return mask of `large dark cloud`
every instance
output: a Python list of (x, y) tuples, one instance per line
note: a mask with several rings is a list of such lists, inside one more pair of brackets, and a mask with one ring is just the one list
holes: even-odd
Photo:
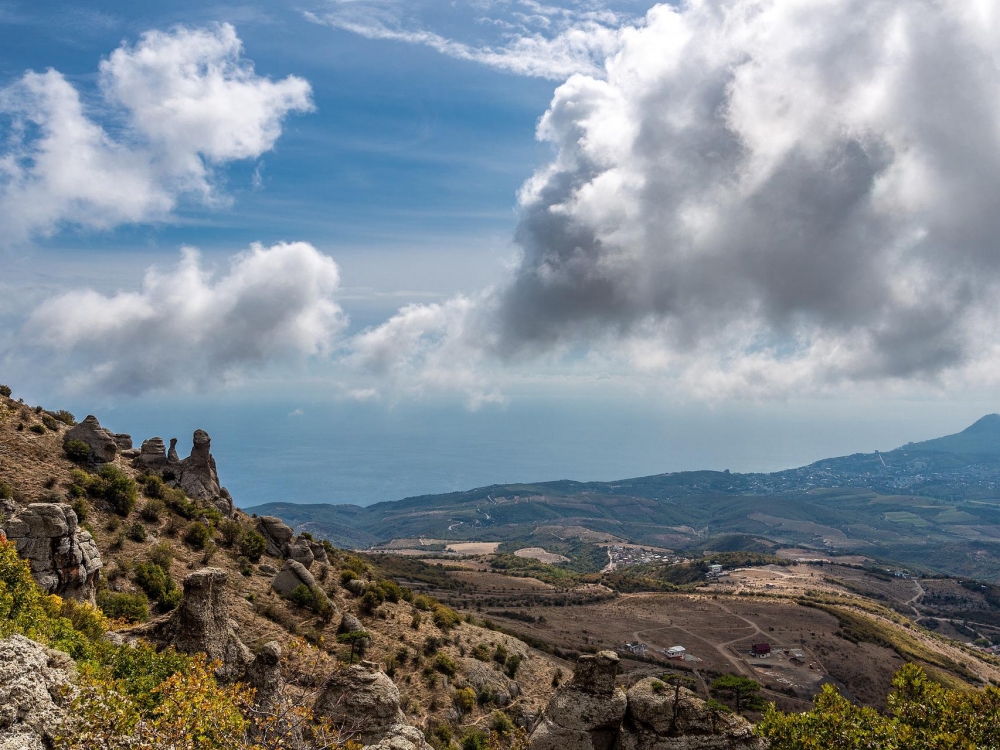
[(488, 304), (496, 351), (509, 358), (606, 335), (643, 337), (675, 361), (712, 352), (732, 365), (745, 354), (771, 370), (794, 361), (814, 380), (928, 377), (967, 363), (996, 340), (980, 341), (984, 320), (994, 318), (1000, 269), (1000, 40), (997, 12), (986, 3), (878, 0), (775, 2), (707, 0), (651, 10), (646, 25), (624, 35), (622, 51), (608, 63), (606, 79), (576, 75), (558, 89), (538, 133), (556, 148), (555, 158), (523, 187), (517, 240), (524, 256), (513, 277)]

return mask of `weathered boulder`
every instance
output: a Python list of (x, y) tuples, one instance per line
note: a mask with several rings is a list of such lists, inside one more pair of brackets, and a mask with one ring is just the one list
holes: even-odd
[(133, 441), (130, 434), (122, 433), (114, 433), (114, 439), (118, 447), (119, 451), (132, 450), (133, 448)]
[(272, 588), (280, 595), (287, 598), (298, 586), (303, 585), (307, 587), (327, 605), (334, 608), (334, 613), (337, 609), (329, 600), (324, 591), (319, 587), (311, 573), (302, 564), (288, 558), (272, 582)]
[(431, 746), (426, 741), (422, 732), (415, 727), (405, 724), (397, 724), (388, 731), (378, 742), (364, 746), (364, 750), (431, 750)]
[(226, 516), (232, 516), (234, 510), (232, 498), (228, 491), (220, 485), (215, 460), (210, 451), (211, 440), (206, 431), (198, 429), (194, 432), (192, 450), (189, 456), (178, 463), (178, 481), (189, 497), (211, 503)]
[(89, 414), (84, 420), (67, 431), (62, 438), (64, 446), (71, 441), (81, 441), (87, 444), (91, 450), (91, 459), (100, 462), (110, 462), (114, 460), (119, 450), (119, 446), (115, 435), (101, 425), (95, 416)]
[[(706, 703), (689, 690), (682, 688), (678, 691), (652, 678), (647, 678), (635, 684), (627, 693), (628, 706), (624, 722), (614, 750), (763, 750), (766, 746), (762, 738), (754, 736), (753, 727), (747, 720), (738, 715), (710, 709)], [(675, 703), (675, 691), (678, 695)]]
[(309, 541), (309, 546), (312, 552), (313, 556), (315, 562), (321, 564), (329, 564), (329, 558), (325, 546), (321, 543), (313, 541)]
[(336, 727), (361, 742), (367, 750), (430, 750), (421, 733), (405, 723), (405, 716), (400, 706), (400, 696), (397, 686), (370, 661), (332, 672), (322, 689), (313, 708), (316, 715), (327, 719)]
[(314, 556), (308, 540), (300, 537), (287, 545), (287, 553), (289, 558), (298, 562), (308, 569), (310, 568), (314, 560)]
[(580, 656), (572, 683), (558, 688), (544, 711), (542, 720), (532, 733), (529, 740), (529, 750), (612, 750), (626, 710), (627, 700), (625, 691), (615, 685), (619, 660), (615, 652), (603, 651), (595, 655)]
[(364, 626), (356, 616), (348, 612), (343, 615), (337, 630), (338, 635), (345, 633), (361, 631), (365, 630)]
[(77, 515), (69, 505), (56, 503), (32, 503), (3, 523), (4, 535), (15, 544), (19, 556), (28, 560), (33, 576), (40, 587), (50, 593), (93, 603), (96, 585), (103, 563), (99, 550), (90, 533), (78, 527)]
[(193, 499), (210, 503), (226, 516), (232, 516), (234, 511), (233, 500), (228, 490), (220, 486), (215, 460), (210, 451), (211, 439), (205, 431), (199, 429), (194, 432), (192, 451), (188, 458), (181, 460), (176, 449), (177, 439), (172, 437), (168, 450), (162, 438), (156, 437), (144, 441), (134, 463), (137, 467), (161, 473), (181, 488)]
[(168, 619), (132, 629), (133, 634), (142, 635), (175, 647), (182, 652), (191, 654), (203, 652), (212, 660), (217, 660), (222, 663), (215, 675), (228, 682), (241, 678), (251, 662), (252, 654), (238, 637), (236, 625), (229, 617), (225, 594), (228, 573), (218, 568), (205, 568), (189, 574), (183, 580), (183, 599)]
[(152, 437), (142, 442), (139, 454), (134, 461), (135, 465), (139, 468), (155, 472), (161, 472), (167, 468), (168, 463), (165, 444), (161, 437)]
[(520, 686), (489, 663), (485, 663), (471, 658), (464, 658), (459, 661), (464, 684), (472, 688), (478, 695), (489, 694), (496, 705), (505, 706), (509, 704), (520, 695)]
[(304, 750), (307, 746), (303, 739), (301, 723), (296, 712), (284, 694), (285, 684), (280, 667), (281, 649), (279, 642), (271, 641), (263, 646), (247, 669), (243, 681), (254, 691), (253, 713), (258, 719), (251, 731), (253, 739), (263, 746), (285, 748), (289, 750)]
[(345, 588), (357, 597), (361, 597), (366, 593), (368, 586), (367, 582), (361, 579), (354, 578), (345, 584)]
[(283, 557), (287, 556), (289, 544), (294, 536), (293, 530), (277, 517), (269, 516), (260, 516), (257, 523), (257, 530), (264, 538), (267, 545), (266, 550), (268, 555), (275, 557)]
[(19, 634), (0, 641), (0, 750), (42, 750), (51, 746), (66, 719), (66, 710), (73, 697), (69, 671), (73, 664), (67, 655), (49, 649)]

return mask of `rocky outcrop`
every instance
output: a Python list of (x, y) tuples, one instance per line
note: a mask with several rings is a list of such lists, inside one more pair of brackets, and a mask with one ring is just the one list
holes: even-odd
[(135, 465), (139, 468), (160, 473), (185, 491), (189, 497), (211, 504), (226, 516), (232, 516), (234, 511), (233, 500), (228, 490), (220, 485), (215, 460), (210, 451), (211, 440), (205, 430), (194, 431), (192, 451), (188, 458), (180, 459), (176, 450), (176, 438), (171, 439), (168, 451), (161, 437), (154, 437), (143, 442), (139, 454), (135, 459)]
[(613, 651), (602, 651), (595, 655), (580, 656), (572, 683), (557, 690), (544, 711), (542, 720), (530, 736), (529, 750), (610, 750), (614, 745), (626, 710), (627, 700), (625, 691), (615, 685), (619, 659)]
[(606, 651), (580, 657), (571, 684), (558, 688), (543, 713), (542, 720), (530, 735), (529, 750), (765, 750), (766, 746), (762, 739), (754, 736), (752, 724), (740, 716), (714, 710), (690, 691), (682, 688), (678, 691), (653, 678), (641, 679), (627, 693), (617, 685), (618, 656), (612, 652)]
[(300, 537), (287, 545), (287, 554), (289, 558), (298, 562), (308, 569), (312, 564), (314, 560), (314, 555), (308, 540)]
[(365, 629), (360, 620), (354, 615), (350, 613), (345, 613), (343, 616), (337, 629), (337, 635), (352, 632), (364, 631)]
[(71, 660), (64, 654), (49, 649), (20, 635), (0, 641), (0, 750), (43, 750), (50, 747), (66, 719), (66, 710), (72, 698), (70, 683)]
[(330, 720), (332, 725), (363, 744), (367, 750), (430, 750), (421, 732), (405, 723), (405, 716), (400, 706), (400, 694), (395, 684), (370, 661), (332, 672), (322, 689), (314, 706), (315, 715)]
[(131, 437), (126, 435), (117, 436), (102, 426), (94, 415), (88, 415), (84, 420), (67, 431), (62, 438), (64, 446), (71, 441), (80, 441), (86, 443), (91, 449), (90, 459), (99, 462), (110, 462), (114, 460), (120, 448), (119, 443), (119, 438), (128, 438), (128, 447), (131, 447)]
[(277, 517), (271, 516), (260, 516), (257, 522), (257, 530), (264, 538), (267, 544), (266, 553), (274, 557), (284, 557), (288, 555), (288, 546), (294, 536), (293, 530)]
[(763, 750), (766, 746), (762, 738), (754, 736), (752, 724), (741, 716), (712, 709), (692, 692), (683, 688), (678, 691), (652, 678), (647, 678), (635, 684), (627, 693), (628, 706), (624, 723), (619, 735), (615, 750)]
[(336, 609), (310, 572), (301, 564), (292, 559), (288, 559), (273, 580), (272, 585), (273, 590), (287, 599), (298, 586), (303, 585), (310, 589), (315, 595), (321, 597), (324, 603)]
[(204, 652), (210, 659), (222, 662), (215, 675), (228, 683), (241, 678), (251, 662), (251, 653), (237, 635), (237, 626), (229, 617), (224, 591), (229, 574), (218, 568), (205, 568), (186, 575), (183, 582), (183, 596), (181, 602), (168, 618), (128, 631), (133, 635), (140, 635), (176, 648), (182, 652), (190, 654)]
[(463, 683), (472, 688), (479, 696), (488, 695), (494, 704), (500, 706), (506, 706), (520, 695), (520, 685), (495, 668), (492, 664), (469, 658), (462, 658), (460, 662)]
[(266, 747), (280, 747), (289, 750), (297, 750), (306, 748), (302, 735), (301, 723), (284, 696), (284, 682), (280, 665), (282, 650), (276, 640), (265, 644), (248, 667), (243, 680), (254, 691), (253, 712), (261, 720), (256, 722), (251, 731), (254, 739)]
[(329, 564), (329, 558), (325, 546), (321, 543), (313, 541), (309, 541), (309, 545), (313, 555), (314, 561), (319, 564)]
[(3, 533), (15, 545), (19, 556), (28, 560), (33, 577), (40, 586), (49, 593), (94, 603), (96, 585), (103, 563), (100, 553), (90, 533), (79, 527), (76, 514), (69, 505), (61, 504), (35, 503), (28, 506), (3, 523)]

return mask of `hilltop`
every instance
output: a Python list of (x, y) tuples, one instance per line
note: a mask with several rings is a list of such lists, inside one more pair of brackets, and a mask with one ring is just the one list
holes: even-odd
[[(683, 514), (688, 500), (711, 496), (738, 499), (750, 476), (711, 472), (653, 477), (618, 483), (520, 485), (386, 504), (374, 512), (414, 530), (424, 523), (469, 540), (488, 528), (528, 527), (523, 539), (463, 542), (440, 538), (398, 539), (365, 552), (344, 550), (335, 541), (367, 522), (372, 539), (382, 535), (369, 509), (341, 508), (344, 535), (321, 533), (320, 506), (302, 506), (301, 523), (242, 512), (223, 484), (207, 433), (195, 431), (190, 446), (153, 436), (139, 442), (105, 428), (98, 419), (28, 406), (0, 394), (0, 527), (11, 542), (0, 541), (0, 616), (0, 703), (15, 706), (13, 723), (0, 723), (0, 747), (132, 748), (119, 727), (132, 725), (152, 748), (202, 733), (201, 749), (324, 748), (354, 740), (369, 750), (589, 750), (598, 740), (637, 750), (673, 747), (760, 749), (761, 738), (750, 722), (763, 718), (764, 701), (784, 710), (803, 711), (832, 684), (862, 705), (884, 707), (895, 672), (908, 663), (954, 694), (1000, 681), (1000, 664), (981, 645), (1000, 640), (1000, 591), (988, 585), (887, 573), (874, 559), (784, 548), (764, 535), (707, 536), (691, 527), (662, 528), (656, 520), (665, 506)], [(712, 553), (633, 545), (605, 530), (595, 518), (618, 530), (635, 527), (714, 545)], [(770, 710), (760, 731), (796, 720)], [(668, 659), (667, 648), (685, 643), (683, 659)], [(468, 522), (450, 518), (464, 507)], [(752, 656), (764, 643), (768, 659)]]

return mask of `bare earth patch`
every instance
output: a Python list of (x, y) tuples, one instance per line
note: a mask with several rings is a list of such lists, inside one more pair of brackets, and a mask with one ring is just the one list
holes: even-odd
[(569, 558), (559, 554), (547, 552), (545, 549), (538, 547), (531, 547), (529, 548), (523, 548), (515, 551), (514, 555), (521, 558), (532, 559), (549, 564), (553, 564), (563, 562), (568, 562)]
[(461, 543), (452, 543), (447, 545), (446, 549), (451, 552), (468, 555), (494, 554), (499, 546), (501, 542), (463, 542)]

